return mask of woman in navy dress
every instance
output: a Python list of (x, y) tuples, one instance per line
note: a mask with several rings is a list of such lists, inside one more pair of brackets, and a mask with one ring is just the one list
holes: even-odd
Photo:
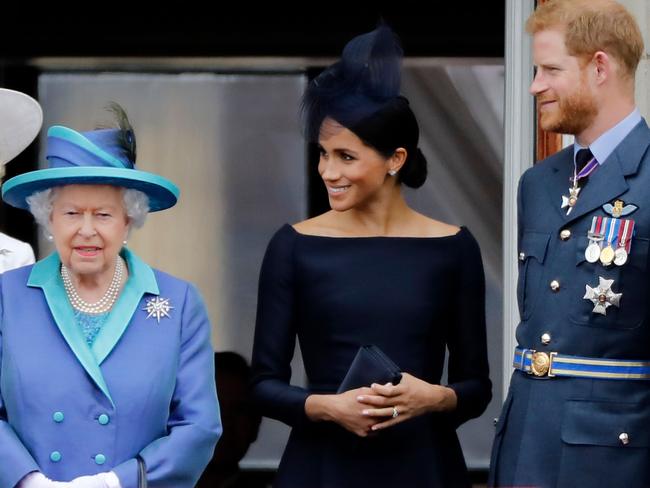
[[(399, 95), (401, 48), (391, 30), (384, 26), (354, 39), (345, 47), (341, 61), (331, 66), (310, 84), (302, 101), (307, 138), (319, 144), (320, 156), (318, 168), (328, 193), (331, 212), (279, 229), (269, 244), (261, 270), (253, 363), (253, 394), (263, 414), (293, 427), (276, 479), (275, 487), (357, 487), (363, 484), (375, 487), (444, 487), (469, 486), (466, 467), (455, 430), (462, 423), (483, 413), (491, 397), (486, 348), (483, 266), (478, 245), (468, 229), (435, 221), (410, 209), (402, 195), (401, 186), (420, 187), (426, 179), (426, 160), (418, 148), (419, 127), (407, 100)], [(362, 344), (376, 344), (401, 368), (403, 375), (400, 384), (374, 384), (337, 394), (337, 389)], [(296, 337), (299, 341), (308, 380), (306, 388), (289, 385)], [(447, 385), (440, 385), (447, 349), (449, 353)]]

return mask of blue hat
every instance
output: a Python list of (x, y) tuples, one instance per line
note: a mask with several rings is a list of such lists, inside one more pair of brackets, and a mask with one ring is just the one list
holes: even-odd
[(132, 131), (124, 131), (120, 129), (102, 129), (86, 132), (79, 132), (63, 126), (53, 126), (47, 131), (47, 157), (50, 168), (23, 173), (10, 179), (2, 186), (2, 199), (12, 206), (24, 209), (30, 209), (25, 199), (34, 193), (58, 186), (73, 184), (91, 184), (110, 185), (139, 190), (148, 195), (150, 211), (160, 211), (171, 207), (177, 203), (180, 192), (177, 186), (165, 178), (151, 173), (135, 169), (134, 159), (124, 147), (123, 137), (131, 138), (134, 147), (135, 141)]

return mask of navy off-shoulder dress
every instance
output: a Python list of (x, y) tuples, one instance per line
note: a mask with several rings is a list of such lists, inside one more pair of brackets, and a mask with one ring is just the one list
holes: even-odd
[[(460, 424), (483, 413), (491, 397), (486, 348), (484, 275), (478, 243), (464, 226), (456, 235), (434, 238), (386, 237), (327, 237), (299, 234), (291, 225), (283, 225), (271, 239), (261, 269), (253, 361), (253, 398), (263, 414), (293, 427), (274, 485), (281, 488), (438, 487), (469, 486), (465, 464), (455, 430)], [(357, 351), (362, 344), (376, 344), (404, 371), (431, 383), (440, 383), (447, 348), (449, 352), (448, 384), (458, 395), (458, 407), (454, 412), (426, 414), (362, 439), (332, 422), (311, 422), (304, 412), (305, 399), (312, 393), (335, 393)], [(308, 380), (307, 388), (289, 385), (296, 336), (299, 341)]]

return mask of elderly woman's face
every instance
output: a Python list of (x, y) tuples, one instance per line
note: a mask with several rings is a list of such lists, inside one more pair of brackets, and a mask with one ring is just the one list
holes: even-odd
[(51, 230), (56, 248), (62, 262), (75, 275), (91, 275), (112, 271), (117, 256), (128, 233), (129, 221), (124, 207), (121, 189), (113, 186), (103, 185), (68, 185), (56, 189), (51, 216)]

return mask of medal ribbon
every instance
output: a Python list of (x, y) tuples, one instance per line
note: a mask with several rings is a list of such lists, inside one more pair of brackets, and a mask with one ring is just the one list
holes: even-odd
[(631, 237), (633, 233), (635, 222), (628, 219), (621, 222), (618, 237), (618, 245), (625, 248), (626, 252), (629, 254), (631, 247)]
[(606, 230), (607, 239), (607, 243), (608, 247), (612, 247), (616, 246), (615, 238), (617, 237), (620, 224), (620, 219), (612, 218), (605, 218), (604, 226)]
[(599, 166), (598, 162), (594, 156), (583, 168), (580, 172), (577, 173), (576, 177), (576, 181), (580, 180), (580, 179), (588, 176), (595, 171), (595, 169)]
[(602, 235), (603, 233), (602, 228), (603, 230), (603, 218), (602, 216), (598, 216), (596, 221), (596, 225), (595, 234), (598, 235)]
[(577, 166), (574, 160), (574, 175), (572, 179), (574, 188), (578, 186), (579, 179), (585, 178), (595, 171), (599, 166), (599, 164), (595, 157), (592, 157), (578, 173), (577, 170)]

